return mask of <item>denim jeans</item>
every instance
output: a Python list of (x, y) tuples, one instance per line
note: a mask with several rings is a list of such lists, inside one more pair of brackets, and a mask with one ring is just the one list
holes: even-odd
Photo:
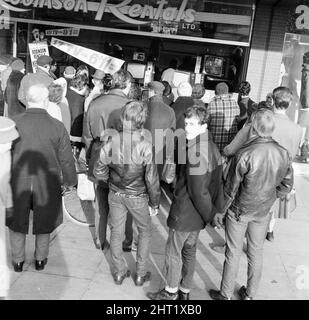
[(249, 216), (240, 216), (238, 220), (235, 217), (234, 213), (229, 209), (228, 211), (225, 228), (226, 246), (225, 259), (221, 284), (221, 294), (228, 298), (231, 298), (233, 294), (235, 282), (239, 267), (239, 263), (243, 248), (243, 241), (245, 236), (247, 239), (247, 257), (248, 261), (247, 282), (247, 287), (246, 292), (248, 296), (253, 297), (256, 295), (261, 277), (263, 264), (263, 247), (271, 214), (261, 218)]
[(98, 216), (96, 216), (96, 233), (101, 245), (104, 245), (106, 238), (107, 225), (109, 209), (108, 201), (108, 197), (109, 189), (103, 184), (99, 182), (97, 186), (96, 187), (97, 208)]
[(165, 269), (167, 285), (171, 288), (175, 288), (179, 286), (179, 280), (180, 282), (180, 286), (185, 289), (189, 289), (191, 288), (193, 276), (195, 268), (196, 256), (197, 243), (199, 234), (200, 231), (187, 232), (183, 232), (177, 231), (173, 229), (169, 229), (169, 233), (167, 242), (166, 246), (165, 259)]
[(109, 211), (110, 218), (109, 222), (111, 230), (110, 244), (112, 265), (112, 274), (116, 273), (122, 275), (126, 273), (128, 267), (126, 261), (123, 256), (122, 244), (124, 236), (127, 213), (130, 212), (136, 225), (138, 232), (138, 243), (136, 259), (136, 272), (138, 276), (144, 276), (147, 272), (146, 267), (149, 254), (149, 246), (151, 235), (151, 220), (148, 207), (148, 197), (138, 197), (130, 198), (118, 195), (111, 190), (108, 196), (110, 212)]

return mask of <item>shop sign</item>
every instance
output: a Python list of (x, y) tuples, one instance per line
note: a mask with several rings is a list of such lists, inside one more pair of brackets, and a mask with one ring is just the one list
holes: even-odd
[(66, 36), (75, 37), (79, 36), (80, 29), (78, 28), (67, 28), (63, 29), (57, 29), (45, 30), (45, 35), (48, 36)]
[(51, 41), (51, 45), (60, 50), (74, 57), (95, 68), (103, 71), (106, 73), (113, 74), (119, 70), (125, 61), (102, 53), (80, 46), (52, 37)]
[(43, 42), (39, 42), (29, 43), (29, 49), (32, 67), (33, 72), (36, 72), (37, 70), (37, 63), (36, 63), (39, 56), (46, 55), (50, 56), (49, 55), (48, 46), (46, 41), (41, 41)]

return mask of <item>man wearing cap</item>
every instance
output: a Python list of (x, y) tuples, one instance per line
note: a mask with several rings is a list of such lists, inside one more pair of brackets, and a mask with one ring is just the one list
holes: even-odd
[(10, 239), (13, 265), (15, 272), (21, 272), (25, 259), (25, 247), (26, 235), (29, 231), (29, 212), (33, 209), (33, 225), (32, 232), (36, 235), (35, 250), (35, 270), (43, 270), (46, 264), (49, 251), (50, 234), (62, 223), (62, 191), (61, 186), (72, 187), (77, 184), (77, 180), (74, 161), (68, 134), (63, 124), (49, 115), (46, 110), (48, 105), (48, 89), (42, 84), (37, 84), (29, 87), (26, 96), (28, 108), (24, 113), (15, 117), (16, 124), (20, 137), (14, 145), (12, 156), (12, 177), (11, 182), (14, 207), (12, 214), (6, 222), (10, 230)]
[(18, 94), (18, 98), (26, 107), (27, 105), (26, 98), (26, 94), (30, 86), (38, 84), (43, 84), (47, 89), (54, 79), (52, 77), (49, 72), (51, 67), (52, 59), (51, 57), (46, 55), (41, 55), (37, 60), (37, 72), (35, 73), (30, 73), (28, 74), (22, 79), (20, 87)]
[(12, 120), (5, 117), (0, 117), (0, 161), (1, 165), (0, 176), (0, 299), (5, 297), (7, 295), (9, 287), (9, 271), (7, 265), (7, 259), (5, 233), (6, 235), (5, 227), (5, 223), (6, 209), (12, 208), (13, 204), (12, 199), (12, 195), (10, 183), (11, 159), (11, 153), (10, 151), (12, 143), (19, 135), (15, 128), (15, 124)]
[[(158, 165), (158, 169), (159, 177), (161, 177), (163, 166), (164, 161), (163, 156), (163, 151), (166, 146), (169, 146), (172, 141), (168, 138), (172, 138), (168, 135), (165, 135), (167, 129), (176, 130), (176, 122), (175, 113), (173, 109), (163, 102), (163, 94), (165, 87), (163, 83), (157, 81), (153, 81), (148, 84), (149, 92), (149, 100), (147, 101), (148, 109), (148, 116), (144, 128), (150, 131), (152, 138), (152, 142), (153, 146), (158, 146), (159, 141), (155, 141), (156, 137), (155, 134), (156, 130), (163, 130), (164, 134), (164, 137), (160, 137), (162, 142), (161, 144), (162, 148), (156, 148), (155, 153), (156, 158), (156, 162)], [(165, 141), (162, 139), (166, 139)], [(166, 149), (169, 150), (169, 148)]]
[(226, 83), (222, 82), (217, 84), (215, 91), (216, 96), (210, 101), (208, 107), (208, 111), (210, 115), (210, 119), (209, 130), (213, 136), (213, 140), (218, 147), (221, 154), (222, 154), (224, 148), (233, 140), (236, 135), (238, 131), (237, 127), (239, 119), (240, 111), (239, 106), (235, 100), (229, 95), (228, 90), (229, 89)]

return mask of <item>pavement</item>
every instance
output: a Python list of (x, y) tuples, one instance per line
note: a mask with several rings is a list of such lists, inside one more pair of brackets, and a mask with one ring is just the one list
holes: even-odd
[[(15, 273), (11, 267), (10, 277), (11, 287), (8, 300), (148, 300), (145, 293), (156, 291), (164, 286), (164, 277), (162, 273), (164, 258), (164, 251), (168, 230), (166, 222), (170, 203), (170, 199), (163, 194), (159, 216), (153, 218), (149, 269), (152, 273), (152, 279), (141, 287), (136, 287), (132, 278), (125, 279), (122, 286), (115, 285), (110, 272), (110, 250), (105, 253), (95, 247), (93, 240), (93, 230), (89, 227), (78, 225), (65, 218), (63, 223), (52, 235), (48, 263), (43, 271), (36, 271), (34, 265), (34, 236), (27, 235), (26, 260), (23, 273)], [(271, 243), (266, 240), (264, 248), (264, 269), (256, 300), (294, 300), (298, 299), (309, 300), (309, 164), (294, 163), (295, 184), (297, 195), (297, 208), (291, 215), (290, 219), (278, 219), (274, 231), (275, 241)], [(201, 231), (198, 244), (196, 270), (194, 276), (194, 285), (191, 292), (191, 299), (210, 300), (207, 290), (219, 288), (221, 279), (224, 255), (212, 250), (212, 246), (224, 244), (224, 230), (217, 230), (207, 226), (205, 230)], [(247, 266), (245, 252), (243, 252), (235, 288), (235, 292), (246, 282)], [(125, 257), (131, 271), (135, 272), (135, 252), (125, 253)], [(8, 255), (10, 250), (8, 243)], [(236, 293), (234, 299), (238, 299)]]

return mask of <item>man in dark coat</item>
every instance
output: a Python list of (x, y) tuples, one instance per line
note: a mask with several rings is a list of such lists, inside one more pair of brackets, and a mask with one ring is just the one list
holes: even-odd
[(167, 222), (169, 229), (169, 234), (166, 246), (165, 260), (166, 276), (166, 287), (157, 293), (148, 293), (148, 297), (153, 300), (188, 300), (194, 272), (196, 257), (196, 249), (199, 233), (203, 229), (207, 223), (211, 222), (215, 214), (223, 210), (224, 201), (223, 197), (222, 164), (220, 154), (215, 144), (209, 139), (207, 128), (208, 115), (206, 109), (198, 106), (193, 106), (187, 109), (185, 116), (185, 122), (187, 142), (187, 148), (183, 145), (183, 152), (187, 152), (187, 160), (186, 164), (181, 164), (173, 199)]
[[(163, 100), (163, 93), (165, 88), (163, 84), (157, 81), (149, 82), (148, 89), (149, 87), (149, 100), (147, 101), (148, 109), (148, 116), (144, 128), (148, 130), (151, 133), (153, 146), (156, 146), (155, 155), (156, 159), (156, 163), (158, 166), (158, 172), (160, 178), (163, 168), (163, 163), (165, 163), (165, 159), (163, 157), (165, 147), (170, 153), (166, 154), (166, 158), (171, 159), (173, 155), (173, 148), (171, 148), (173, 141), (173, 135), (167, 133), (168, 128), (173, 131), (176, 129), (176, 122), (175, 113), (172, 108), (165, 104)], [(162, 130), (163, 136), (155, 135), (156, 130), (160, 129)], [(154, 141), (160, 136), (161, 141)]]
[[(94, 163), (99, 157), (99, 153), (101, 145), (100, 139), (104, 135), (104, 131), (108, 128), (113, 128), (119, 131), (120, 121), (120, 110), (129, 100), (127, 96), (131, 87), (132, 78), (129, 73), (121, 69), (113, 75), (113, 86), (108, 94), (102, 94), (91, 102), (87, 111), (86, 118), (84, 122), (83, 135), (83, 141), (85, 145), (89, 167), (89, 178), (94, 180), (93, 173)], [(108, 184), (100, 180), (97, 185), (96, 190), (99, 212), (99, 223), (97, 232), (97, 236), (100, 243), (101, 248), (105, 249), (108, 245), (106, 238), (107, 221), (109, 208), (108, 205)]]
[(180, 83), (177, 89), (178, 94), (178, 98), (176, 100), (171, 106), (174, 110), (176, 118), (176, 129), (184, 129), (184, 114), (189, 107), (193, 106), (194, 102), (194, 101), (192, 97), (192, 87), (189, 83), (183, 82), (181, 83)]
[(12, 159), (12, 177), (11, 182), (12, 188), (14, 209), (11, 215), (7, 217), (7, 225), (10, 230), (10, 236), (13, 266), (16, 272), (21, 272), (25, 258), (25, 242), (29, 227), (29, 212), (33, 209), (33, 232), (36, 236), (35, 255), (36, 262), (35, 266), (37, 270), (42, 270), (46, 264), (49, 250), (50, 233), (62, 223), (62, 205), (61, 186), (74, 187), (77, 183), (74, 160), (67, 131), (62, 123), (48, 115), (46, 110), (48, 103), (48, 89), (42, 84), (36, 84), (28, 89), (26, 96), (28, 108), (24, 113), (19, 115), (14, 118), (20, 137), (13, 146)]

